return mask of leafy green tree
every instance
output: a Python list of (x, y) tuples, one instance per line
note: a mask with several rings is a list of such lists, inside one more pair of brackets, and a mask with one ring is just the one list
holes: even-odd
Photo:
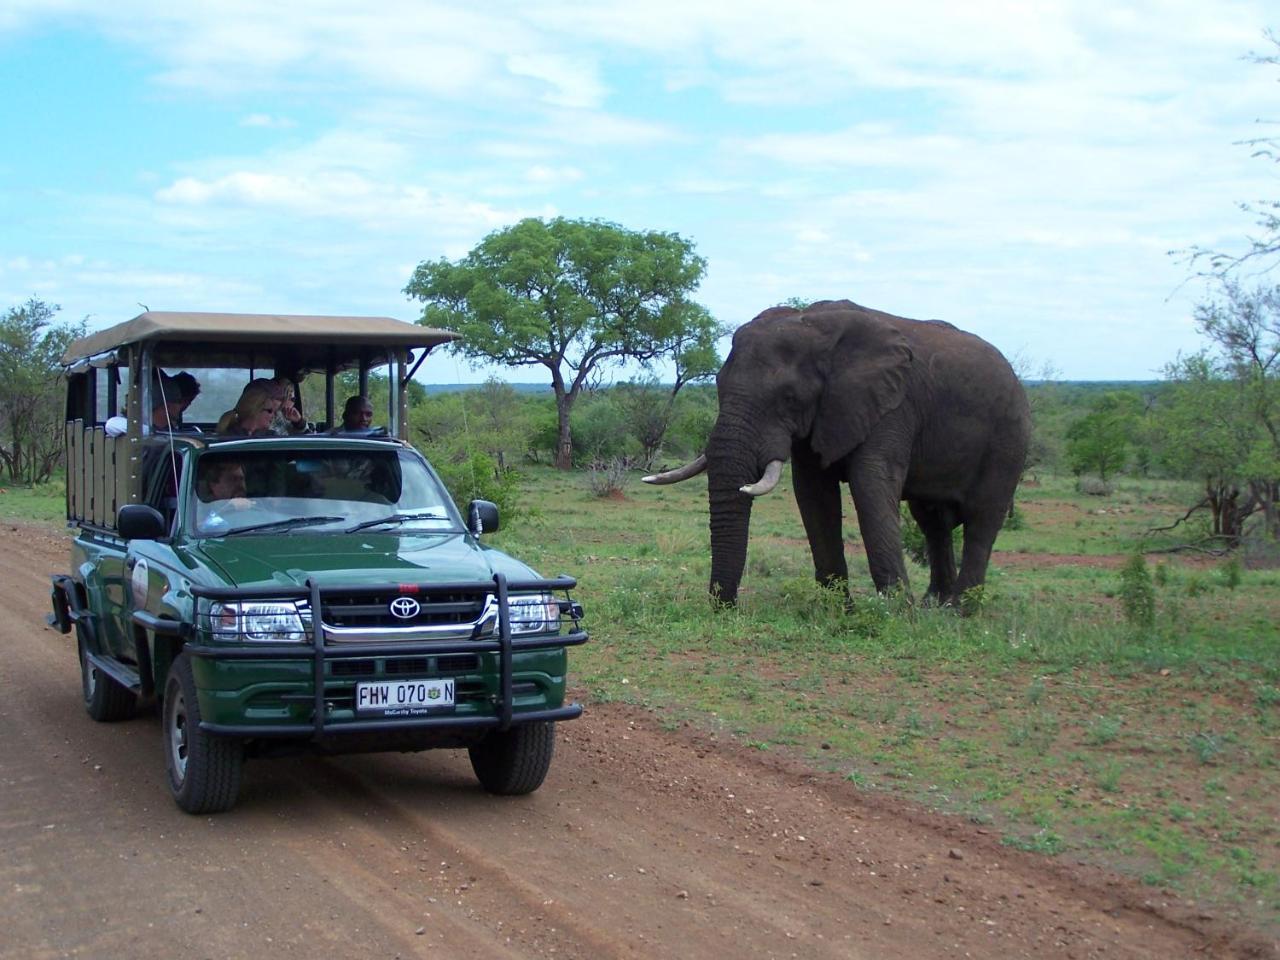
[(568, 469), (572, 461), (571, 411), (579, 395), (606, 369), (633, 361), (646, 365), (666, 356), (675, 359), (693, 343), (714, 342), (716, 327), (708, 311), (687, 298), (702, 280), (706, 264), (689, 242), (673, 233), (632, 231), (604, 221), (529, 218), (491, 234), (459, 261), (422, 261), (404, 291), (425, 304), (421, 323), (453, 329), (464, 336), (450, 348), (475, 361), (518, 366), (543, 366), (549, 371), (557, 409), (557, 466)]
[(1223, 281), (1221, 297), (1197, 306), (1194, 321), (1211, 345), (1195, 355), (1180, 358), (1165, 371), (1171, 385), (1159, 415), (1166, 463), (1176, 475), (1199, 478), (1204, 484), (1204, 499), (1191, 510), (1206, 507), (1213, 513), (1214, 533), (1237, 541), (1246, 521), (1254, 513), (1261, 514), (1267, 537), (1280, 540), (1280, 510), (1276, 507), (1280, 485), (1280, 287), (1245, 289), (1231, 280)]
[(59, 307), (31, 297), (23, 306), (10, 308), (0, 319), (0, 460), (11, 481), (31, 484), (46, 481), (60, 462), (63, 449), (64, 401), (60, 360), (68, 345), (86, 332), (84, 323), (53, 325), (53, 318)]
[(704, 451), (718, 414), (718, 400), (714, 387), (694, 387), (684, 393), (680, 398), (666, 437), (667, 444), (672, 447), (679, 458), (687, 460)]
[(640, 450), (640, 466), (649, 470), (660, 452), (675, 413), (678, 396), (685, 386), (709, 379), (715, 375), (721, 363), (715, 341), (727, 333), (727, 329), (716, 323), (707, 315), (678, 335), (669, 352), (675, 376), (669, 390), (664, 388), (655, 376), (614, 387), (619, 401), (627, 412), (630, 430)]
[(429, 394), (410, 408), (409, 420), (413, 437), (422, 444), (434, 444), (458, 434), (464, 433), (466, 429), (466, 419), (464, 403), (460, 390)]
[(479, 387), (466, 393), (465, 398), (469, 412), (468, 418), (476, 444), (493, 458), (499, 472), (504, 472), (512, 468), (512, 461), (519, 457), (528, 449), (532, 416), (527, 404), (523, 403), (517, 391), (509, 384), (495, 377), (490, 377)]
[(591, 391), (573, 413), (573, 433), (579, 438), (576, 446), (577, 460), (583, 464), (599, 463), (626, 455), (630, 437), (628, 411), (618, 398), (616, 390)]
[(1109, 475), (1124, 466), (1141, 410), (1140, 400), (1132, 394), (1113, 391), (1105, 394), (1093, 403), (1088, 413), (1073, 423), (1067, 430), (1066, 454), (1072, 470), (1076, 475), (1093, 470), (1104, 482)]
[(619, 406), (624, 413), (626, 428), (639, 451), (640, 467), (649, 471), (660, 451), (668, 429), (674, 408), (675, 397), (662, 388), (654, 378), (642, 381), (619, 384), (612, 391)]

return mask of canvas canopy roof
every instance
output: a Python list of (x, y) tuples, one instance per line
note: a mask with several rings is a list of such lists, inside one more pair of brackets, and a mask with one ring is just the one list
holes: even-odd
[(129, 344), (147, 341), (158, 341), (170, 344), (189, 344), (193, 349), (203, 344), (224, 348), (242, 345), (251, 351), (258, 345), (278, 345), (298, 360), (332, 354), (333, 348), (344, 355), (359, 347), (430, 348), (459, 338), (458, 333), (425, 327), (386, 317), (323, 316), (148, 311), (132, 319), (75, 341), (68, 348), (62, 359), (64, 365), (69, 366)]

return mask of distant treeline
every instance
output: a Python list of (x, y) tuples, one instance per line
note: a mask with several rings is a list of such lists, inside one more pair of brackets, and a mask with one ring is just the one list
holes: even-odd
[[(717, 412), (715, 387), (708, 384), (686, 386), (673, 399), (669, 383), (620, 383), (587, 392), (572, 413), (575, 464), (583, 466), (621, 458), (636, 468), (647, 469), (695, 457), (702, 450)], [(516, 467), (522, 462), (547, 463), (554, 457), (556, 410), (549, 386), (536, 383), (508, 383), (495, 379), (482, 384), (415, 384), (411, 389), (411, 422), (418, 441), (429, 446), (465, 447), (489, 455), (500, 470)], [(1055, 472), (1079, 472), (1067, 458), (1068, 430), (1104, 397), (1114, 394), (1133, 398), (1137, 409), (1148, 410), (1166, 385), (1158, 381), (1032, 381), (1026, 384), (1036, 423), (1031, 468)], [(1146, 457), (1141, 468), (1147, 472), (1153, 466)]]

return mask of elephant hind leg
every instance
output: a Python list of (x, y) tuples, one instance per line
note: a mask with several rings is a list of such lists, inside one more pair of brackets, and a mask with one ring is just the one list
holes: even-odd
[(964, 526), (964, 541), (959, 574), (954, 585), (951, 601), (959, 603), (967, 591), (984, 584), (993, 545), (1004, 521), (1004, 510), (988, 511), (966, 520)]
[(953, 531), (959, 522), (957, 512), (951, 504), (912, 500), (907, 502), (912, 516), (920, 527), (926, 542), (926, 552), (931, 572), (930, 583), (925, 597), (926, 601), (946, 602), (951, 596), (957, 577), (957, 571), (952, 536)]

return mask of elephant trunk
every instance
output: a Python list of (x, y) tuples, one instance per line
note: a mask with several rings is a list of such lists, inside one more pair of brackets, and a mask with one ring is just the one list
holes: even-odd
[(735, 489), (726, 491), (713, 491), (709, 492), (710, 504), (711, 565), (709, 591), (713, 602), (727, 606), (736, 605), (739, 587), (745, 566), (751, 511), (753, 498)]
[(759, 414), (745, 405), (722, 401), (720, 414), (707, 446), (707, 464), (711, 551), (710, 593), (714, 603), (729, 606), (735, 605), (745, 565), (754, 495), (777, 483), (775, 473), (780, 473), (781, 463), (766, 470), (764, 466), (784, 455), (785, 447), (765, 455), (759, 448), (761, 439)]

